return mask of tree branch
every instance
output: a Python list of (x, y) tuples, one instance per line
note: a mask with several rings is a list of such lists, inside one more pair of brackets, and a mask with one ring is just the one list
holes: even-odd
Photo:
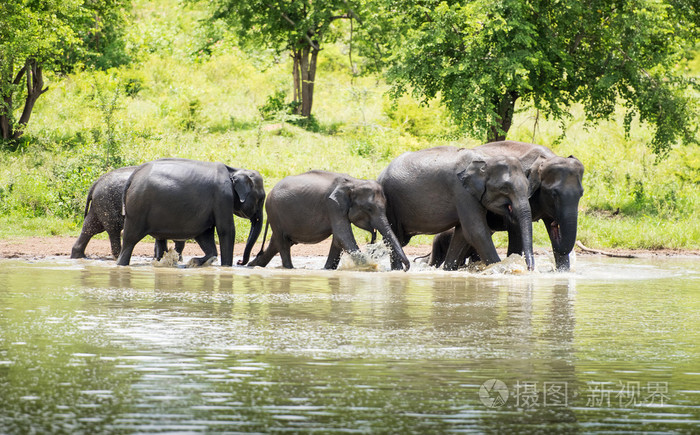
[[(320, 50), (320, 47), (309, 37), (308, 32), (304, 32), (304, 37), (310, 45), (310, 46), (316, 50)], [(295, 28), (296, 28), (296, 23), (283, 11), (279, 10), (280, 15), (289, 23)], [(268, 5), (271, 9), (275, 9), (273, 5), (269, 4)]]
[[(640, 70), (650, 79), (655, 86), (658, 86), (658, 82), (642, 67), (638, 65), (637, 65)], [(630, 58), (628, 54), (620, 48), (618, 47), (615, 49), (622, 54), (625, 59), (625, 60), (629, 61), (633, 63), (637, 63), (631, 58)]]
[(579, 241), (577, 239), (576, 244), (582, 251), (587, 252), (599, 254), (611, 257), (622, 258), (636, 258), (636, 256), (629, 254), (620, 254), (601, 250), (589, 248), (584, 245)]
[(13, 82), (14, 85), (18, 85), (20, 82), (24, 74), (27, 70), (27, 65), (25, 64), (18, 72)]
[(348, 0), (343, 0), (343, 2), (346, 6), (349, 13), (351, 17), (358, 21), (361, 24), (363, 24), (363, 20), (358, 16), (350, 6), (347, 1)]

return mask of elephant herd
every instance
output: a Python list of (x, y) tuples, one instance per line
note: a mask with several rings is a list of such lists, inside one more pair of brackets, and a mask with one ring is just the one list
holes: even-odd
[[(175, 250), (181, 255), (185, 240), (195, 239), (205, 255), (192, 261), (199, 266), (218, 256), (214, 233), (218, 234), (222, 266), (232, 266), (235, 236), (234, 215), (250, 220), (251, 227), (239, 265), (264, 266), (279, 252), (284, 268), (293, 268), (290, 251), (291, 245), (318, 243), (332, 235), (332, 241), (325, 268), (336, 269), (342, 252), (357, 253), (359, 249), (350, 225), (381, 235), (390, 248), (392, 269), (409, 269), (410, 263), (402, 249), (415, 234), (436, 234), (429, 263), (452, 271), (470, 260), (480, 260), (488, 264), (500, 261), (491, 237), (494, 231), (508, 231), (508, 254), (523, 254), (529, 270), (533, 270), (532, 221), (542, 220), (546, 226), (558, 270), (569, 270), (569, 254), (576, 240), (578, 204), (583, 193), (582, 180), (584, 167), (576, 157), (560, 157), (544, 146), (511, 141), (489, 143), (472, 149), (442, 146), (402, 154), (391, 162), (375, 180), (356, 179), (348, 175), (316, 170), (284, 178), (273, 187), (266, 199), (262, 176), (254, 170), (229, 167), (225, 164), (174, 158), (156, 160), (137, 166), (117, 169), (102, 176), (93, 184), (88, 194), (82, 231), (71, 252), (71, 258), (84, 258), (86, 245), (94, 235), (106, 230), (117, 265), (128, 265), (135, 245), (148, 234), (155, 239), (154, 257), (161, 258), (169, 240), (175, 240)], [(263, 206), (267, 216), (263, 246), (269, 227), (272, 231), (269, 244), (250, 262), (250, 254), (263, 228)]]

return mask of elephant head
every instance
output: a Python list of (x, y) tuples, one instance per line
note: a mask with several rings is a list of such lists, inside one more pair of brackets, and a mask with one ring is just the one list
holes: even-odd
[(234, 195), (234, 214), (241, 217), (249, 219), (251, 223), (250, 231), (246, 243), (242, 259), (238, 261), (238, 265), (246, 265), (250, 258), (250, 254), (254, 245), (258, 238), (263, 226), (263, 209), (265, 198), (265, 194), (262, 177), (257, 171), (253, 170), (229, 168), (229, 175), (232, 183), (232, 187)]
[(534, 263), (532, 243), (532, 217), (529, 199), (530, 184), (519, 160), (513, 157), (502, 156), (494, 157), (485, 157), (481, 156), (471, 161), (465, 170), (458, 173), (459, 178), (464, 186), (481, 204), (487, 211), (506, 218), (511, 224), (519, 226), (522, 239), (523, 254), (529, 270), (534, 270)]
[(552, 244), (557, 270), (569, 270), (569, 255), (576, 241), (577, 229), (578, 203), (583, 193), (582, 181), (584, 170), (583, 164), (573, 156), (566, 158), (556, 156), (536, 160), (530, 170), (534, 188), (531, 202), (532, 208), (535, 213), (534, 219), (542, 218), (546, 226)]
[(331, 194), (331, 199), (343, 205), (347, 210), (347, 215), (351, 223), (360, 228), (370, 232), (378, 231), (403, 264), (406, 271), (410, 268), (410, 263), (403, 250), (388, 221), (386, 214), (386, 199), (380, 184), (374, 180), (352, 180), (337, 187)]

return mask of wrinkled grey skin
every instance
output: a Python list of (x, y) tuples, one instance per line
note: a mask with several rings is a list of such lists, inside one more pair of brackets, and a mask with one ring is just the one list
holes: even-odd
[[(92, 237), (104, 231), (108, 232), (112, 255), (117, 259), (121, 249), (121, 232), (123, 228), (124, 220), (122, 213), (122, 199), (124, 188), (130, 176), (137, 166), (129, 166), (111, 171), (103, 175), (93, 183), (88, 194), (85, 207), (84, 221), (80, 235), (72, 248), (71, 258), (86, 258), (85, 249)], [(163, 256), (163, 245), (167, 251), (167, 241), (156, 241), (154, 255), (158, 260)], [(181, 255), (184, 248), (184, 242), (180, 241), (175, 243), (175, 250)]]
[(266, 266), (279, 251), (284, 268), (292, 268), (290, 249), (292, 245), (300, 243), (307, 244), (318, 243), (333, 235), (332, 244), (325, 267), (327, 269), (337, 268), (342, 250), (351, 253), (359, 252), (359, 248), (353, 235), (351, 224), (368, 231), (378, 230), (407, 271), (410, 264), (390, 227), (386, 217), (386, 201), (380, 185), (375, 180), (360, 180), (347, 175), (323, 171), (311, 171), (306, 173), (284, 178), (269, 193), (266, 205), (268, 223), (273, 232), (268, 248), (262, 252), (251, 262), (249, 266)]
[(117, 261), (117, 265), (128, 265), (134, 246), (148, 234), (159, 240), (183, 240), (194, 238), (204, 252), (204, 257), (193, 259), (199, 266), (218, 254), (214, 234), (218, 234), (221, 251), (221, 266), (232, 266), (235, 231), (233, 215), (250, 219), (251, 227), (242, 258), (237, 264), (244, 265), (248, 262), (252, 248), (262, 228), (262, 214), (265, 195), (262, 178), (257, 171), (233, 168), (220, 163), (171, 158), (152, 161), (139, 166), (127, 181), (123, 196), (125, 216), (122, 250)]
[[(522, 244), (526, 261), (530, 269), (535, 268), (532, 253), (532, 224), (530, 206), (528, 200), (529, 182), (520, 162), (512, 157), (488, 157), (471, 150), (453, 147), (437, 147), (429, 149), (405, 153), (393, 160), (378, 178), (387, 199), (387, 216), (393, 230), (402, 246), (406, 245), (414, 234), (437, 234), (456, 226), (460, 229), (451, 240), (444, 267), (451, 270), (457, 267), (458, 254), (471, 245), (487, 264), (500, 261), (491, 237), (491, 231), (487, 222), (487, 211), (505, 218), (521, 229)], [(392, 268), (398, 267), (396, 261), (392, 257)]]
[[(518, 158), (529, 175), (531, 185), (530, 200), (533, 221), (542, 220), (547, 230), (552, 246), (557, 270), (565, 271), (570, 269), (569, 255), (576, 241), (577, 229), (578, 203), (583, 193), (582, 180), (584, 172), (583, 164), (573, 156), (566, 158), (558, 156), (548, 148), (540, 145), (511, 141), (501, 141), (487, 144), (474, 148), (475, 151), (492, 156), (510, 156)], [(522, 252), (520, 228), (489, 212), (488, 221), (492, 231), (508, 231), (509, 235), (508, 255)], [(437, 265), (446, 257), (446, 245), (451, 233), (435, 236), (430, 264)], [(471, 252), (467, 251), (462, 253), (458, 262), (462, 263)]]

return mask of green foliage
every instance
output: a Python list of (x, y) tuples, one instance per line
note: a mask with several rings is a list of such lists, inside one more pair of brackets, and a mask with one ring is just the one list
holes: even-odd
[(122, 160), (119, 154), (119, 140), (117, 136), (117, 124), (115, 118), (116, 112), (121, 109), (120, 104), (122, 96), (122, 87), (121, 82), (112, 75), (105, 75), (95, 74), (94, 94), (93, 101), (100, 113), (103, 124), (102, 128), (94, 128), (92, 131), (95, 143), (101, 143), (103, 148), (102, 159), (104, 168), (112, 166), (121, 166)]
[(429, 103), (422, 104), (406, 95), (397, 99), (385, 98), (383, 107), (385, 115), (389, 118), (391, 127), (404, 131), (415, 136), (423, 136), (435, 138), (456, 138), (459, 136), (456, 127), (448, 118), (444, 110), (440, 105), (437, 99)]
[(678, 65), (690, 57), (698, 39), (697, 8), (686, 1), (627, 0), (619, 2), (569, 0), (552, 5), (549, 0), (525, 1), (520, 0), (430, 1), (419, 3), (393, 0), (379, 3), (386, 7), (378, 19), (389, 21), (392, 25), (380, 28), (372, 40), (385, 41), (385, 50), (390, 53), (388, 76), (393, 83), (393, 94), (397, 96), (409, 92), (426, 102), (442, 94), (442, 102), (454, 119), (471, 136), (482, 140), (498, 138), (510, 129), (515, 101), (530, 105), (553, 119), (566, 120), (573, 103), (581, 102), (589, 125), (612, 118), (619, 102), (627, 111), (626, 126), (636, 117), (652, 126), (654, 133), (649, 145), (656, 154), (664, 156), (678, 140), (686, 144), (697, 143), (698, 113), (697, 82), (679, 71)]
[[(329, 63), (317, 79), (313, 125), (301, 127), (284, 106), (291, 89), (289, 82), (292, 60), (268, 50), (246, 51), (234, 45), (232, 35), (222, 32), (223, 43), (211, 43), (209, 54), (198, 54), (205, 34), (195, 24), (206, 15), (202, 7), (181, 8), (177, 0), (135, 1), (136, 20), (124, 38), (133, 42), (141, 32), (144, 44), (132, 46), (135, 63), (104, 71), (88, 69), (51, 77), (51, 90), (36, 102), (36, 115), (27, 127), (21, 148), (0, 151), (0, 236), (59, 234), (77, 236), (88, 188), (97, 177), (112, 168), (172, 156), (224, 162), (235, 166), (257, 169), (263, 175), (267, 192), (283, 177), (313, 169), (343, 172), (359, 178), (376, 178), (392, 159), (404, 152), (445, 144), (473, 147), (480, 142), (460, 137), (457, 127), (449, 121), (442, 94), (425, 104), (407, 95), (393, 102), (385, 96), (390, 87), (377, 76), (360, 76), (340, 66), (348, 49), (346, 39), (327, 46)], [(574, 104), (564, 121), (537, 115), (537, 105), (519, 99), (508, 138), (547, 145), (560, 155), (575, 154), (586, 166), (579, 232), (581, 240), (589, 246), (700, 248), (700, 147), (674, 147), (665, 159), (658, 162), (650, 147), (655, 131), (637, 115), (628, 119), (628, 133), (624, 132), (626, 106), (616, 105), (610, 119), (587, 124), (587, 107)], [(542, 223), (535, 224), (535, 245), (548, 248), (549, 244)], [(246, 239), (248, 222), (236, 218), (238, 241)], [(432, 237), (420, 236), (413, 243), (430, 243)], [(499, 235), (495, 239), (504, 247), (506, 237)], [(261, 111), (270, 115), (261, 121)]]
[(121, 30), (126, 22), (128, 0), (47, 0), (39, 2), (27, 0), (8, 0), (0, 3), (0, 139), (4, 148), (14, 149), (18, 147), (18, 139), (25, 131), (35, 104), (39, 97), (49, 90), (44, 85), (44, 72), (56, 71), (67, 72), (89, 65), (105, 68), (112, 65), (122, 64), (127, 61), (121, 36)]
[(296, 103), (285, 103), (286, 96), (286, 92), (279, 90), (268, 96), (264, 104), (258, 107), (258, 110), (262, 119), (267, 121), (271, 120), (280, 119), (285, 116), (293, 114)]
[(131, 0), (84, 0), (82, 4), (81, 13), (70, 23), (81, 43), (67, 46), (61, 60), (61, 71), (66, 72), (85, 66), (104, 70), (121, 65), (127, 64), (132, 58), (126, 45), (125, 32), (130, 20)]

